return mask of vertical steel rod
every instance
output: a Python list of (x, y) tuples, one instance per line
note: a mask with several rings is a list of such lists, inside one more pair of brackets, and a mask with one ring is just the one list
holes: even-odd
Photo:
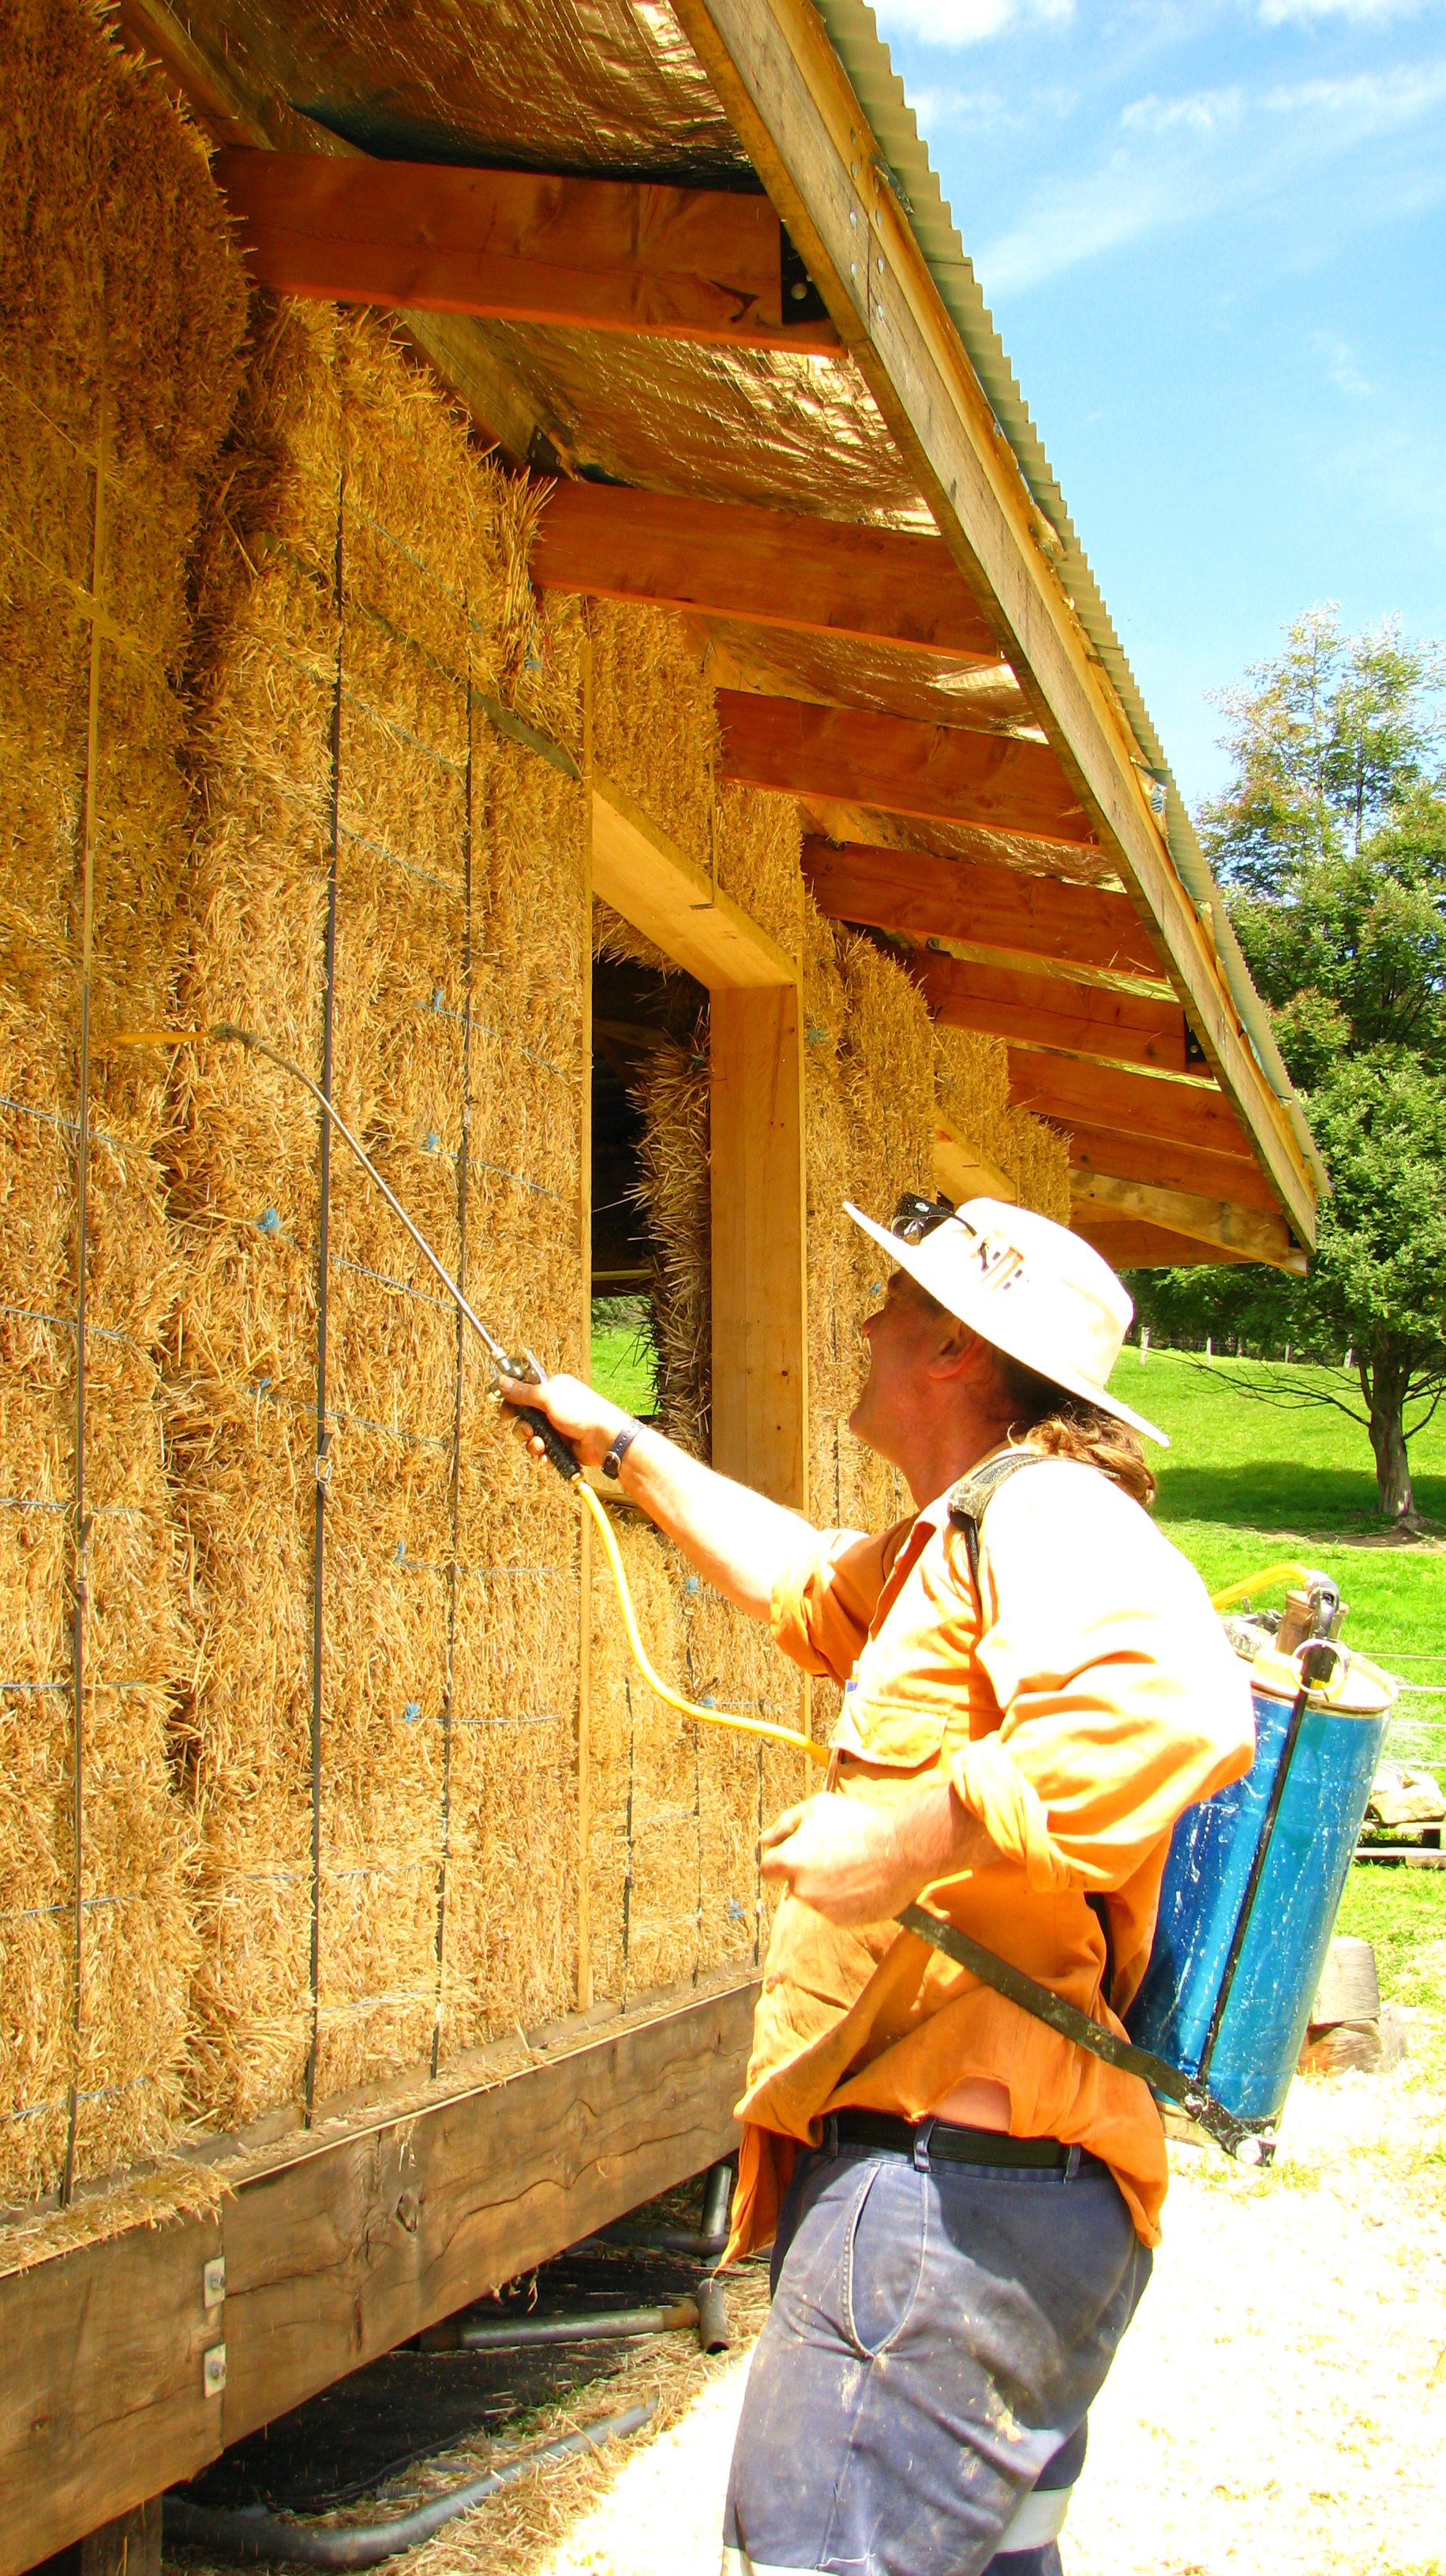
[[(312, 1698), (310, 1728), (311, 1896), (309, 1971), (311, 2022), (305, 2082), (305, 2119), (309, 2127), (314, 2115), (319, 2052), (319, 1986), (321, 1918), (321, 1759), (324, 1657), (325, 1510), (329, 1464), (330, 1433), (327, 1422), (327, 1389), (331, 1119), (324, 1110), (320, 1118), (317, 1353), (312, 1648)], [(334, 568), (337, 633), (330, 750), (330, 838), (325, 936), (321, 1090), (328, 1103), (332, 1096), (343, 655), (343, 543), (345, 462), (339, 468)]]
[(79, 2077), (84, 2013), (84, 1704), (89, 1532), (85, 1483), (91, 983), (94, 924), (94, 868), (99, 750), (101, 619), (106, 533), (105, 467), (108, 435), (107, 398), (102, 360), (93, 505), (87, 729), (82, 829), (82, 907), (76, 1187), (77, 1193), (74, 1561), (71, 1630), (74, 1694), (72, 1813), (73, 1871), (73, 2049), (60, 2203), (68, 2207), (73, 2195), (78, 2122)]
[[(466, 1327), (460, 1306), (456, 1314), (456, 1359), (450, 1505), (450, 1543), (445, 1680), (442, 1711), (442, 1783), (436, 1926), (436, 1996), (430, 2065), (434, 2079), (439, 2070), (444, 1992), (447, 1876), (449, 1862), (455, 1654), (460, 1526), (460, 1467)], [(474, 715), (469, 649), (464, 705), (467, 739), (464, 784), (464, 888), (461, 1131), (458, 1159), (458, 1285), (465, 1293), (466, 1273), (470, 1120), (470, 1051), (472, 988), (472, 918), (474, 827)]]

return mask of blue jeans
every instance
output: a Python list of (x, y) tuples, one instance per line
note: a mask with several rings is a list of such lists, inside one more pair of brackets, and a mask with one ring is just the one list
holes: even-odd
[[(1042, 2170), (958, 2165), (848, 2144), (801, 2155), (783, 2205), (774, 2253), (772, 2306), (753, 2358), (735, 2446), (725, 2517), (725, 2568), (740, 2576), (785, 2569), (851, 2576), (1059, 2576), (1043, 2492), (1070, 2486), (1083, 2458), (1085, 2418), (1150, 2274), (1150, 2262), (1109, 2172), (1089, 2158), (1073, 2178)], [(1041, 2494), (1012, 2533), (1020, 2509), (1037, 2488)]]

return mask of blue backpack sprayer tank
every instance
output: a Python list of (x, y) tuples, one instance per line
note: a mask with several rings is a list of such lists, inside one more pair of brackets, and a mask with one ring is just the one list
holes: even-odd
[(1257, 1749), (1250, 1772), (1184, 1813), (1171, 1836), (1150, 1962), (1126, 2015), (1127, 2041), (917, 1905), (903, 1910), (900, 1923), (1089, 2052), (1144, 2079), (1160, 2099), (1242, 2163), (1267, 2163), (1318, 1985), (1396, 1692), (1389, 1677), (1339, 1643), (1340, 1597), (1330, 1577), (1293, 1566), (1272, 1568), (1215, 1599), (1217, 1610), (1282, 1573), (1302, 1579), (1277, 1636), (1265, 1621), (1227, 1621), (1235, 1651), (1250, 1663)]
[(1181, 1817), (1171, 1840), (1150, 1963), (1126, 2019), (1133, 2041), (1181, 2069), (1269, 2147), (1299, 2053), (1378, 1761), (1395, 1692), (1386, 1675), (1339, 1644), (1340, 1595), (1328, 1576), (1309, 1574), (1304, 1604), (1310, 1633), (1294, 1647), (1243, 1621), (1228, 1623), (1237, 1652), (1250, 1656), (1257, 1748), (1251, 1771)]

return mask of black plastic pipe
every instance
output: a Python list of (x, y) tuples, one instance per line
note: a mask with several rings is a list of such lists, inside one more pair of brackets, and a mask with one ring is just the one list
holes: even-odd
[(338, 2569), (374, 2567), (421, 2544), (446, 2524), (532, 2469), (636, 2432), (653, 2415), (657, 2400), (641, 2402), (537, 2448), (487, 2474), (452, 2489), (400, 2517), (378, 2525), (322, 2526), (278, 2518), (261, 2509), (222, 2512), (199, 2507), (172, 2493), (164, 2498), (163, 2540), (211, 2544), (240, 2559)]
[(634, 2228), (627, 2220), (619, 2221), (584, 2241), (588, 2245), (624, 2245), (638, 2250), (675, 2253), (700, 2258), (715, 2257), (722, 2254), (728, 2238), (734, 2167), (725, 2161), (710, 2168), (705, 2185), (701, 2228), (696, 2230)]
[(698, 2327), (700, 2308), (693, 2298), (684, 2297), (663, 2306), (517, 2317), (494, 2322), (460, 2325), (454, 2348), (479, 2351), (618, 2340)]

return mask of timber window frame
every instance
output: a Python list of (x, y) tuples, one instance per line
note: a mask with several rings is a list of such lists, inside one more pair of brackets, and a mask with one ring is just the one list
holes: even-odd
[(712, 1243), (712, 1456), (715, 1469), (802, 1513), (807, 1509), (806, 1207), (801, 989), (798, 964), (614, 782), (595, 770), (592, 777), (593, 892), (707, 989), (710, 997), (710, 1172)]

